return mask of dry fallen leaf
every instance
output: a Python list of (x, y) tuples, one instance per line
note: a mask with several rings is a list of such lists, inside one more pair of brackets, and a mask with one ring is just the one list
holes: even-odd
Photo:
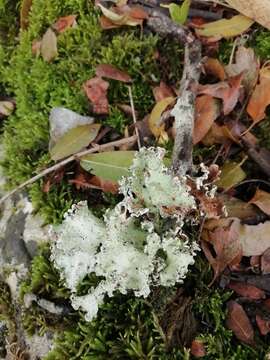
[(247, 284), (239, 282), (233, 281), (231, 281), (228, 285), (227, 287), (232, 290), (236, 292), (240, 296), (254, 300), (256, 300), (265, 299), (266, 295), (264, 291), (252, 285)]
[(100, 22), (103, 29), (109, 29), (119, 27), (125, 25), (134, 26), (138, 26), (138, 25), (142, 26), (144, 19), (148, 19), (148, 15), (141, 6), (137, 6), (131, 7), (127, 5), (113, 7), (109, 9), (105, 7), (100, 3), (96, 5), (102, 10), (103, 15), (100, 19)]
[(270, 103), (270, 94), (269, 90), (270, 84), (270, 67), (265, 67), (260, 70), (259, 80), (259, 84), (257, 84), (253, 93), (252, 94), (247, 107), (247, 111), (248, 113), (251, 117), (254, 123), (256, 123), (264, 119), (266, 115), (265, 112), (266, 108)]
[(219, 101), (211, 96), (207, 95), (203, 95), (196, 98), (195, 109), (196, 114), (195, 117), (195, 122), (193, 134), (193, 144), (197, 144), (199, 142), (203, 139), (210, 129), (214, 121), (216, 120), (220, 113), (220, 106)]
[(254, 345), (254, 331), (252, 327), (251, 323), (245, 311), (242, 306), (235, 301), (231, 300), (232, 301), (229, 301), (227, 305), (228, 311), (226, 322), (227, 327), (231, 330), (232, 330), (235, 336), (241, 341), (250, 345)]
[[(205, 224), (201, 237), (202, 237), (202, 248), (206, 257), (213, 268), (214, 272), (214, 277), (212, 282), (217, 278), (228, 265), (237, 264), (239, 263), (242, 257), (242, 248), (241, 243), (239, 237), (239, 232), (240, 220), (238, 219), (225, 218), (219, 219), (208, 220)], [(211, 246), (213, 247), (216, 256), (214, 258), (213, 252)]]
[(105, 192), (109, 192), (115, 194), (117, 194), (119, 189), (119, 185), (118, 182), (111, 181), (109, 180), (105, 180), (100, 177), (96, 176), (92, 176), (89, 182), (92, 185), (101, 190)]
[(222, 81), (224, 81), (226, 77), (226, 74), (223, 66), (219, 60), (215, 58), (208, 58), (206, 62), (205, 62), (203, 66), (206, 73), (214, 76), (218, 79)]
[(268, 320), (263, 319), (260, 315), (256, 314), (256, 322), (260, 332), (263, 336), (267, 335), (270, 331), (270, 321)]
[(153, 94), (156, 102), (158, 102), (164, 99), (164, 98), (171, 97), (175, 97), (176, 94), (174, 92), (172, 88), (168, 86), (165, 82), (161, 81), (159, 86), (154, 87), (153, 90)]
[(59, 33), (61, 33), (65, 31), (70, 28), (74, 27), (76, 24), (76, 15), (67, 15), (69, 16), (61, 17), (52, 25), (53, 29)]
[(270, 272), (270, 246), (268, 249), (267, 248), (263, 254), (262, 253), (261, 260), (261, 270), (263, 274), (269, 274)]
[(256, 207), (237, 198), (229, 196), (228, 194), (218, 194), (217, 196), (219, 197), (224, 204), (226, 211), (228, 217), (233, 217), (241, 219), (241, 220), (256, 219), (261, 212)]
[(214, 122), (206, 135), (202, 140), (202, 143), (206, 146), (210, 146), (214, 144), (226, 144), (224, 143), (228, 142), (228, 132), (226, 126), (220, 125)]
[(229, 19), (223, 19), (208, 23), (204, 24), (201, 28), (195, 30), (199, 36), (209, 37), (213, 37), (218, 40), (222, 38), (227, 38), (239, 35), (243, 33), (248, 30), (254, 21), (246, 16), (241, 15), (237, 15)]
[(3, 116), (8, 116), (14, 111), (15, 107), (15, 106), (14, 102), (6, 100), (2, 100), (4, 101), (0, 101), (0, 115)]
[(257, 82), (259, 71), (259, 61), (255, 54), (254, 50), (251, 48), (247, 48), (243, 46), (239, 46), (235, 54), (235, 63), (227, 65), (225, 68), (227, 75), (230, 77), (236, 76), (243, 73), (243, 80), (242, 82), (248, 94), (254, 87)]
[(107, 97), (107, 91), (109, 87), (109, 83), (99, 77), (95, 77), (87, 81), (86, 82), (83, 86), (83, 88), (89, 100), (92, 102), (93, 106), (93, 111), (97, 114), (108, 114), (109, 112), (109, 105)]
[(117, 80), (122, 82), (129, 83), (132, 81), (131, 77), (125, 72), (111, 65), (107, 64), (101, 64), (96, 67), (96, 75), (99, 77), (105, 77), (105, 78)]
[(193, 340), (192, 342), (190, 351), (192, 355), (196, 358), (200, 358), (205, 356), (206, 354), (206, 350), (204, 345), (202, 341), (200, 340)]
[(198, 94), (203, 94), (212, 96), (218, 98), (222, 99), (223, 103), (223, 109), (224, 115), (227, 115), (233, 110), (237, 103), (240, 95), (241, 83), (243, 75), (239, 73), (239, 75), (229, 78), (228, 81), (223, 81), (215, 84), (199, 85), (198, 90)]
[(50, 28), (48, 28), (46, 32), (43, 36), (41, 42), (41, 46), (40, 51), (41, 49), (41, 54), (43, 58), (46, 62), (50, 62), (54, 60), (58, 55), (57, 44), (57, 39), (56, 35), (52, 29)]
[(29, 14), (31, 9), (32, 3), (33, 0), (24, 0), (21, 2), (20, 17), (20, 26), (22, 30), (26, 30), (28, 28), (29, 22)]
[(268, 0), (226, 0), (227, 3), (232, 7), (241, 13), (257, 22), (263, 26), (270, 30), (270, 1)]
[(175, 98), (173, 97), (167, 97), (158, 102), (153, 108), (148, 120), (149, 126), (150, 129), (153, 134), (161, 143), (164, 142), (168, 141), (168, 136), (165, 130), (165, 125), (161, 123), (161, 119), (162, 113), (166, 110), (168, 106), (174, 102)]
[(260, 208), (264, 213), (270, 216), (270, 193), (264, 191), (259, 189), (257, 189), (254, 195), (250, 201), (248, 202), (251, 204), (253, 204)]

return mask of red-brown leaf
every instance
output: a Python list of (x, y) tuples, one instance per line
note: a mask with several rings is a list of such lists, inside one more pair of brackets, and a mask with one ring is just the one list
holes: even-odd
[(204, 64), (204, 69), (207, 74), (213, 75), (218, 79), (222, 81), (224, 81), (226, 77), (225, 71), (223, 66), (219, 60), (214, 58), (208, 58), (206, 62)]
[(212, 125), (220, 113), (220, 109), (219, 102), (211, 96), (207, 95), (203, 95), (196, 98), (195, 110), (196, 112), (195, 118), (195, 122), (193, 134), (193, 144), (197, 144), (199, 142), (203, 139), (210, 129)]
[(109, 112), (109, 105), (107, 97), (107, 92), (109, 85), (109, 83), (99, 77), (95, 77), (87, 81), (86, 82), (83, 86), (85, 92), (89, 100), (92, 102), (93, 106), (93, 111), (98, 114), (108, 114)]
[(107, 64), (101, 64), (97, 66), (96, 71), (96, 75), (99, 77), (105, 77), (105, 78), (117, 80), (122, 82), (129, 83), (132, 81), (131, 77), (125, 72), (111, 65)]
[(76, 15), (67, 15), (69, 16), (61, 17), (54, 23), (52, 27), (53, 27), (54, 31), (55, 30), (59, 33), (61, 33), (72, 27), (76, 24)]
[(190, 350), (192, 355), (196, 358), (200, 358), (205, 356), (206, 354), (205, 346), (204, 345), (202, 341), (198, 340), (193, 340), (191, 346), (191, 350)]
[(249, 285), (244, 283), (233, 281), (232, 281), (228, 284), (228, 288), (234, 291), (239, 295), (243, 297), (245, 297), (254, 300), (264, 299), (266, 296), (264, 291), (252, 285)]
[(261, 335), (265, 336), (266, 335), (270, 332), (270, 321), (268, 320), (263, 319), (260, 315), (257, 314), (256, 317), (256, 322), (258, 327), (261, 334)]
[(229, 114), (235, 107), (238, 101), (240, 95), (241, 83), (243, 75), (244, 74), (240, 74), (236, 76), (229, 78), (228, 81), (223, 81), (215, 84), (203, 85), (198, 86), (198, 94), (203, 94), (212, 96), (218, 98), (222, 99), (223, 103), (223, 111), (225, 115)]
[(267, 107), (270, 103), (270, 94), (269, 90), (270, 84), (270, 67), (267, 67), (260, 70), (260, 82), (256, 86), (253, 93), (252, 94), (247, 107), (247, 111), (248, 113), (251, 117), (254, 123), (256, 123), (264, 119), (266, 115), (265, 111)]
[[(239, 230), (240, 220), (234, 219), (226, 218), (228, 219), (215, 219), (207, 221), (202, 232), (202, 248), (206, 257), (213, 268), (214, 272), (214, 277), (212, 282), (217, 278), (228, 265), (233, 265), (237, 264), (241, 261), (242, 255), (242, 246), (239, 240)], [(213, 247), (215, 253), (214, 257), (211, 247)]]
[(270, 272), (270, 248), (269, 248), (262, 254), (261, 259), (261, 270), (263, 274), (269, 274)]
[(175, 97), (175, 93), (172, 89), (172, 88), (168, 86), (165, 82), (161, 81), (159, 86), (154, 87), (153, 90), (153, 94), (156, 102), (158, 102), (164, 99), (164, 98), (171, 97)]
[(241, 305), (236, 302), (232, 300), (233, 301), (229, 301), (227, 305), (228, 311), (226, 323), (228, 328), (233, 331), (234, 335), (241, 341), (245, 343), (250, 345), (254, 345), (254, 331), (252, 327), (251, 323), (245, 311)]

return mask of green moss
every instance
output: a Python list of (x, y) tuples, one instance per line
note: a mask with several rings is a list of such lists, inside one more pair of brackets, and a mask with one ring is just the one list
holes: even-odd
[(268, 60), (270, 57), (270, 32), (264, 29), (264, 28), (261, 28), (257, 29), (251, 41), (251, 45), (254, 49), (257, 55), (263, 60)]

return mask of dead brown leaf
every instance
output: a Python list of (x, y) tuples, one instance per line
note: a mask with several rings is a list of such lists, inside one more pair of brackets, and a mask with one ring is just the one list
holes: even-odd
[(228, 115), (235, 107), (238, 101), (240, 95), (241, 83), (244, 74), (239, 74), (239, 75), (229, 78), (228, 81), (223, 81), (215, 84), (199, 85), (198, 90), (198, 94), (203, 94), (212, 96), (223, 100), (223, 109), (224, 115)]
[(228, 328), (233, 331), (234, 335), (241, 341), (245, 343), (250, 345), (254, 345), (254, 331), (252, 327), (251, 323), (245, 311), (242, 306), (235, 301), (231, 300), (232, 301), (229, 301), (227, 305), (228, 311), (226, 322)]
[(205, 356), (206, 354), (206, 350), (204, 345), (202, 341), (200, 340), (193, 340), (191, 345), (191, 349), (190, 351), (192, 355), (196, 358), (200, 358)]
[[(242, 257), (242, 248), (241, 243), (239, 237), (239, 230), (240, 220), (236, 219), (223, 219), (225, 218), (216, 220), (214, 219), (206, 222), (201, 236), (203, 241), (202, 242), (202, 248), (206, 257), (213, 268), (214, 272), (214, 276), (213, 281), (217, 278), (228, 265), (238, 264)], [(214, 256), (211, 247), (213, 248), (215, 253), (215, 258)]]
[(236, 76), (243, 73), (243, 78), (242, 83), (248, 94), (254, 87), (257, 82), (259, 71), (259, 66), (260, 64), (258, 59), (255, 54), (254, 50), (251, 48), (247, 48), (243, 46), (239, 46), (236, 52), (235, 57), (235, 63), (227, 65), (225, 68), (227, 75), (230, 77)]
[(161, 81), (159, 86), (154, 87), (153, 90), (153, 94), (156, 102), (158, 102), (164, 99), (164, 98), (171, 97), (175, 97), (176, 94), (175, 93), (172, 88), (165, 83), (166, 82)]
[(126, 25), (133, 26), (138, 26), (138, 25), (142, 26), (144, 20), (148, 18), (148, 15), (143, 8), (139, 6), (135, 6), (131, 7), (127, 5), (111, 7), (110, 9), (107, 8), (100, 3), (96, 5), (102, 10), (103, 15), (100, 19), (100, 22), (103, 29), (108, 29), (115, 28)]
[(105, 180), (97, 176), (92, 176), (89, 183), (99, 189), (105, 192), (109, 192), (115, 194), (117, 194), (119, 189), (119, 186), (117, 182), (114, 182), (109, 180)]
[(61, 33), (65, 31), (70, 28), (74, 27), (76, 24), (76, 15), (67, 15), (69, 16), (61, 17), (52, 25), (53, 29), (59, 33)]
[(203, 66), (206, 73), (214, 76), (218, 79), (222, 81), (224, 81), (226, 77), (226, 74), (223, 66), (219, 60), (215, 58), (211, 58), (209, 57)]
[(268, 249), (267, 248), (263, 254), (262, 253), (261, 260), (261, 270), (263, 274), (269, 274), (270, 272), (270, 246)]
[(228, 131), (226, 127), (227, 126), (219, 125), (214, 122), (206, 135), (202, 140), (202, 143), (207, 146), (210, 146), (214, 144), (225, 144), (227, 141), (228, 143)]
[(254, 204), (255, 205), (266, 214), (270, 216), (270, 193), (264, 191), (259, 189), (257, 189), (254, 195), (250, 201), (249, 202), (250, 204)]
[(262, 319), (264, 318), (257, 314), (256, 315), (256, 322), (260, 332), (263, 336), (267, 335), (270, 331), (270, 321), (268, 320)]
[(270, 94), (269, 90), (270, 84), (270, 67), (265, 67), (260, 70), (259, 79), (259, 84), (257, 84), (252, 94), (247, 107), (247, 111), (254, 123), (256, 123), (264, 119), (266, 115), (265, 111), (267, 107), (270, 103)]
[(219, 115), (220, 113), (220, 108), (218, 100), (213, 98), (212, 96), (207, 95), (203, 95), (196, 98), (195, 109), (196, 114), (195, 117), (195, 122), (193, 134), (193, 144), (197, 144), (199, 142), (203, 139), (210, 129), (212, 125)]
[(231, 281), (228, 285), (227, 287), (232, 290), (236, 292), (239, 295), (250, 299), (255, 300), (265, 299), (266, 296), (264, 291), (252, 285), (247, 284), (239, 282), (233, 281)]
[(270, 30), (270, 4), (269, 0), (226, 0), (227, 3), (242, 14), (252, 19), (260, 24)]
[(105, 78), (117, 80), (122, 82), (129, 83), (132, 81), (131, 77), (125, 72), (109, 64), (101, 64), (96, 67), (96, 73), (97, 77), (105, 77)]
[(95, 77), (87, 81), (86, 82), (83, 86), (83, 88), (89, 100), (92, 102), (93, 106), (93, 111), (98, 114), (108, 114), (109, 112), (109, 105), (107, 97), (107, 92), (109, 85), (109, 83), (99, 77)]

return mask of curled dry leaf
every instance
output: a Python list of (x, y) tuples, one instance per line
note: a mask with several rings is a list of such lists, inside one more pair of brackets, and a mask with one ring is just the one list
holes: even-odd
[(270, 193), (264, 191), (259, 189), (257, 189), (254, 195), (250, 201), (248, 202), (251, 204), (253, 204), (260, 208), (264, 213), (270, 216)]
[(250, 28), (254, 21), (246, 16), (241, 15), (237, 15), (229, 19), (223, 19), (208, 23), (204, 24), (201, 28), (195, 30), (197, 35), (207, 37), (213, 37), (217, 40), (223, 38), (227, 38), (236, 36), (242, 34)]
[(228, 81), (224, 81), (214, 84), (203, 85), (199, 85), (198, 90), (198, 94), (203, 94), (212, 96), (218, 98), (222, 99), (223, 103), (223, 109), (224, 115), (229, 114), (233, 110), (237, 103), (240, 95), (241, 83), (243, 75), (244, 74), (240, 74), (236, 76), (229, 78)]
[(96, 75), (99, 77), (105, 77), (105, 78), (117, 80), (122, 82), (129, 83), (132, 81), (131, 77), (125, 72), (111, 65), (107, 64), (101, 64), (96, 67)]
[(74, 27), (76, 24), (76, 15), (67, 15), (69, 16), (61, 17), (52, 25), (53, 29), (59, 33), (61, 33), (65, 31), (70, 28)]
[(175, 97), (168, 97), (159, 101), (153, 108), (148, 120), (149, 126), (150, 129), (153, 134), (159, 141), (161, 143), (168, 141), (168, 136), (165, 130), (165, 124), (162, 124), (161, 121), (162, 114), (168, 107), (171, 104), (175, 101)]
[(226, 211), (228, 217), (233, 217), (238, 218), (241, 220), (256, 219), (260, 216), (261, 212), (256, 207), (237, 198), (229, 196), (228, 194), (218, 194), (217, 196), (219, 197), (224, 204)]
[(243, 46), (239, 46), (235, 54), (235, 63), (227, 65), (225, 68), (227, 75), (230, 77), (236, 76), (243, 73), (243, 78), (242, 82), (248, 94), (254, 87), (257, 82), (259, 71), (259, 61), (255, 54), (254, 50), (251, 48), (247, 48)]
[(257, 314), (256, 315), (256, 322), (260, 332), (263, 336), (267, 335), (270, 331), (270, 322), (269, 320), (265, 320), (264, 318)]
[(218, 79), (222, 81), (224, 81), (226, 77), (226, 73), (225, 72), (224, 67), (218, 59), (214, 58), (208, 58), (206, 62), (205, 62), (203, 66), (206, 73), (214, 76)]
[(199, 142), (203, 139), (210, 129), (214, 121), (216, 120), (220, 113), (220, 106), (219, 101), (211, 96), (207, 95), (203, 95), (196, 98), (195, 109), (196, 114), (195, 117), (195, 122), (193, 134), (193, 144), (197, 144)]
[(228, 312), (226, 322), (227, 327), (231, 330), (232, 330), (235, 336), (241, 341), (245, 343), (250, 345), (254, 345), (254, 331), (252, 327), (251, 323), (245, 311), (242, 306), (235, 301), (232, 300), (228, 302), (227, 306)]
[(138, 25), (142, 26), (144, 19), (148, 19), (148, 15), (141, 6), (137, 6), (131, 7), (127, 5), (113, 7), (109, 9), (105, 7), (100, 3), (96, 6), (99, 6), (103, 14), (104, 15), (100, 18), (100, 22), (103, 29), (109, 29), (119, 27), (125, 25), (134, 26), (138, 26)]
[(204, 344), (201, 340), (193, 340), (191, 345), (191, 349), (190, 351), (192, 355), (196, 358), (200, 358), (205, 356), (206, 354), (206, 350)]
[(261, 270), (263, 274), (270, 274), (270, 246), (269, 248), (265, 250), (261, 257)]
[(159, 86), (154, 87), (153, 90), (153, 94), (156, 102), (158, 102), (168, 97), (175, 97), (176, 94), (175, 93), (172, 88), (165, 83), (166, 82), (161, 81)]
[(266, 296), (264, 291), (252, 285), (247, 284), (239, 282), (233, 281), (231, 281), (228, 285), (227, 287), (232, 290), (236, 292), (240, 296), (248, 298), (252, 300), (256, 300), (265, 299)]
[(241, 13), (257, 22), (263, 26), (270, 30), (270, 5), (269, 0), (226, 0), (227, 3), (232, 7)]
[(41, 54), (43, 58), (46, 62), (50, 62), (54, 60), (58, 55), (57, 44), (57, 39), (56, 35), (52, 29), (50, 28), (48, 28), (46, 32), (43, 36), (41, 42), (41, 49), (40, 47)]
[(85, 92), (89, 100), (92, 102), (93, 106), (93, 111), (98, 114), (108, 114), (109, 112), (109, 103), (107, 97), (107, 92), (109, 87), (109, 83), (99, 77), (95, 77), (87, 81), (86, 82), (83, 86)]
[(260, 70), (259, 79), (259, 84), (257, 84), (253, 93), (252, 94), (247, 107), (247, 111), (254, 123), (256, 123), (264, 119), (266, 115), (265, 111), (267, 107), (270, 103), (270, 94), (269, 90), (270, 84), (270, 67), (265, 67)]

